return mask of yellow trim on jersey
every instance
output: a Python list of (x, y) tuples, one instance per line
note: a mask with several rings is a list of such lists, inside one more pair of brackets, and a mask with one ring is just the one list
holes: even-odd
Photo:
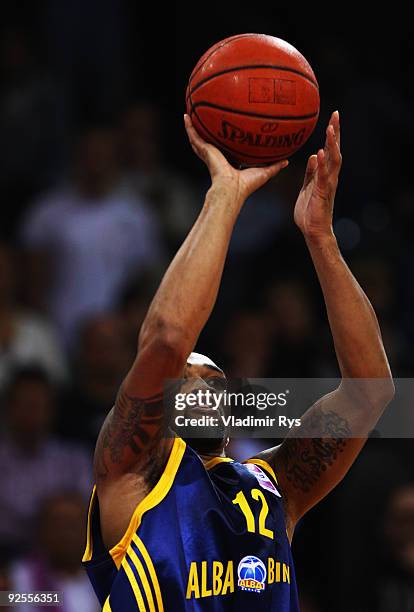
[(109, 552), (117, 568), (119, 569), (131, 541), (141, 522), (143, 514), (162, 502), (171, 488), (175, 478), (185, 451), (186, 444), (182, 439), (177, 437), (174, 441), (172, 449), (164, 471), (155, 486), (143, 500), (137, 506), (131, 518), (128, 528), (121, 539)]
[(94, 502), (96, 494), (96, 485), (94, 485), (90, 501), (88, 510), (87, 523), (87, 529), (86, 546), (84, 554), (81, 562), (86, 562), (91, 560), (93, 551), (93, 547), (91, 531), (91, 516)]
[(126, 557), (127, 559), (128, 555), (131, 561), (137, 569), (141, 582), (143, 586), (147, 602), (150, 610), (155, 610), (154, 601), (149, 582), (147, 577), (142, 563), (135, 552), (132, 547), (129, 547)]
[(148, 571), (153, 585), (156, 597), (159, 612), (164, 612), (163, 604), (160, 587), (154, 566), (151, 558), (144, 544), (137, 534), (134, 534), (132, 539), (137, 546), (147, 566)]
[(234, 460), (228, 457), (215, 457), (210, 460), (204, 464), (204, 467), (208, 470), (214, 467), (218, 464), (224, 462), (234, 462)]
[(102, 612), (112, 612), (111, 605), (110, 607), (109, 597), (110, 597), (109, 595), (105, 602), (103, 607)]
[(128, 563), (127, 558), (126, 560), (125, 556), (122, 562), (122, 566), (126, 574), (129, 581), (137, 602), (139, 612), (146, 612), (146, 610), (142, 594), (137, 581), (133, 572)]
[(274, 479), (277, 485), (278, 483), (277, 478), (275, 473), (272, 467), (264, 460), (260, 459), (253, 458), (242, 462), (245, 463), (249, 463), (257, 465), (262, 468), (270, 474)]

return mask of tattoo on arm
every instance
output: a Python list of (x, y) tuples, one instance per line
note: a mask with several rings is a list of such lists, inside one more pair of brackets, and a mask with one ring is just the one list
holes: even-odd
[(162, 393), (152, 397), (143, 399), (131, 396), (121, 389), (118, 395), (114, 406), (108, 415), (103, 426), (97, 442), (95, 453), (95, 467), (96, 477), (102, 479), (106, 478), (112, 466), (121, 466), (123, 462), (128, 461), (128, 455), (138, 459), (144, 450), (148, 449), (149, 445), (154, 446), (162, 437), (164, 432), (163, 423), (163, 397)]
[[(303, 436), (304, 427), (309, 437), (294, 438), (288, 435), (283, 444), (283, 465), (285, 476), (294, 488), (298, 489), (305, 493), (309, 492), (329, 467), (333, 466), (340, 456), (346, 449), (352, 431), (347, 420), (331, 410), (325, 411), (317, 403), (302, 420), (301, 435)], [(312, 437), (316, 434), (322, 437)]]

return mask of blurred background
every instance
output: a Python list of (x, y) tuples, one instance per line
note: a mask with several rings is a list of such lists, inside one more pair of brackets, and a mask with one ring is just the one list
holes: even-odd
[[(134, 355), (138, 330), (163, 271), (195, 220), (209, 184), (207, 172), (188, 146), (182, 122), (186, 81), (200, 55), (217, 40), (243, 32), (263, 32), (288, 40), (308, 58), (320, 83), (321, 116), (315, 133), (279, 178), (251, 198), (241, 215), (232, 241), (217, 306), (197, 348), (219, 362), (229, 375), (257, 377), (336, 377), (338, 371), (320, 290), (303, 240), (292, 222), (293, 206), (302, 181), (307, 157), (322, 144), (327, 120), (334, 109), (341, 111), (344, 162), (336, 204), (335, 229), (343, 254), (377, 310), (394, 376), (409, 377), (413, 374), (414, 301), (412, 231), (414, 219), (411, 142), (413, 138), (413, 26), (397, 13), (376, 11), (365, 18), (339, 5), (326, 15), (320, 7), (235, 2), (147, 7), (133, 0), (39, 0), (35, 2), (3, 1), (0, 42), (0, 523), (0, 589), (65, 591), (65, 611), (95, 612), (99, 606), (80, 565), (84, 540), (85, 508), (92, 484), (91, 459), (97, 433)], [(302, 612), (413, 612), (414, 604), (414, 441), (370, 439), (346, 480), (299, 524), (294, 545)], [(249, 456), (269, 442), (235, 441), (229, 452), (236, 458)]]

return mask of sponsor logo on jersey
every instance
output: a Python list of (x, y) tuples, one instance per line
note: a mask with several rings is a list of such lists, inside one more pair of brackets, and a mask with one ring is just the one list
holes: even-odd
[(264, 471), (258, 466), (254, 464), (250, 463), (246, 463), (245, 466), (255, 477), (259, 483), (261, 487), (269, 491), (275, 495), (281, 497), (280, 493), (278, 491), (275, 486)]
[[(236, 585), (236, 567), (233, 560), (205, 560), (201, 561), (192, 561), (190, 565), (187, 580), (186, 599), (197, 599), (215, 596), (226, 596), (234, 593)], [(255, 556), (251, 555), (243, 558), (237, 567), (238, 581), (238, 587), (243, 591), (263, 592), (266, 584), (270, 585), (283, 583), (289, 585), (291, 581), (290, 566), (286, 563), (277, 560), (273, 557), (268, 557), (265, 562)]]
[(266, 579), (267, 573), (265, 565), (258, 557), (252, 556), (245, 556), (240, 562), (237, 569), (238, 575), (238, 586), (241, 590), (259, 593), (264, 591), (266, 584)]

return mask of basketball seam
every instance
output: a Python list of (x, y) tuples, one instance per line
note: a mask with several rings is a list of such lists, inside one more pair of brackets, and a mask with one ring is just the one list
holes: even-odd
[[(217, 144), (220, 149), (223, 149), (232, 154), (235, 154), (239, 156), (243, 156), (243, 153), (222, 143), (205, 125), (203, 121), (200, 118), (193, 105), (191, 107), (191, 113), (194, 113), (202, 127), (211, 138)], [(270, 162), (275, 161), (276, 163), (279, 159), (286, 159), (286, 157), (289, 153), (272, 156), (260, 156), (248, 153), (245, 156), (250, 158)]]
[(200, 87), (211, 80), (219, 76), (235, 71), (239, 71), (249, 69), (265, 69), (265, 68), (289, 72), (296, 74), (301, 76), (313, 85), (319, 93), (319, 87), (317, 83), (311, 79), (312, 78), (300, 71), (295, 69), (282, 66), (275, 65), (261, 64), (263, 65), (257, 64), (259, 65), (249, 65), (237, 66), (223, 70), (207, 77), (195, 85), (193, 89), (190, 91), (190, 95), (194, 93)]
[(219, 46), (218, 46), (213, 50), (211, 52), (197, 69), (197, 70), (194, 69), (190, 76), (188, 86), (189, 86), (192, 81), (207, 61), (209, 59), (220, 49), (221, 49), (225, 46), (231, 42), (247, 37), (252, 36), (258, 36), (258, 34), (246, 33), (246, 34), (230, 37), (230, 39), (225, 42)]
[[(239, 156), (242, 154), (235, 149), (225, 145), (218, 139), (215, 136), (206, 126), (199, 116), (193, 103), (192, 97), (192, 93), (189, 89), (188, 99), (190, 103), (190, 119), (194, 113), (202, 127), (219, 148), (226, 151), (231, 154)], [(285, 154), (274, 156), (258, 156), (253, 154), (249, 154), (246, 156), (254, 160), (263, 161), (269, 163), (276, 162), (287, 157)], [(319, 111), (315, 114), (319, 115)]]
[(193, 110), (199, 107), (207, 107), (244, 116), (250, 116), (258, 118), (276, 120), (281, 121), (288, 120), (286, 121), (299, 120), (297, 121), (315, 118), (319, 115), (319, 110), (311, 114), (294, 116), (288, 115), (283, 116), (273, 115), (268, 115), (246, 111), (237, 110), (230, 107), (225, 107), (214, 104), (209, 102), (203, 101), (197, 102), (193, 104), (190, 93), (190, 102)]

